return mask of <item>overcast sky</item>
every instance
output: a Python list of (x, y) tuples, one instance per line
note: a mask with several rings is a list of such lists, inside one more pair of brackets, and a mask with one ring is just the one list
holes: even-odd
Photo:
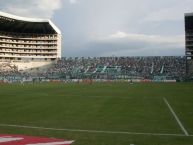
[(62, 30), (62, 53), (64, 57), (87, 56), (143, 56), (184, 55), (185, 51), (184, 32), (184, 13), (193, 12), (193, 0), (118, 0), (0, 0), (0, 10), (9, 13), (22, 16), (31, 17), (49, 18)]

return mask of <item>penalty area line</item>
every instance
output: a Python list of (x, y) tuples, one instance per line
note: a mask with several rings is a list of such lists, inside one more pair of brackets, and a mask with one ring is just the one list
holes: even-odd
[(170, 111), (172, 115), (173, 115), (179, 126), (186, 136), (190, 136), (189, 135), (187, 131), (183, 125), (178, 117), (169, 103), (165, 97), (163, 99)]
[[(59, 131), (77, 132), (93, 133), (97, 133), (110, 134), (117, 134), (132, 135), (141, 135), (156, 136), (169, 136), (180, 137), (184, 137), (187, 135), (182, 134), (178, 134), (162, 133), (151, 133), (133, 132), (117, 131), (110, 131), (94, 130), (90, 130), (76, 129), (72, 129), (56, 128), (41, 127), (33, 126), (18, 125), (4, 124), (0, 124), (1, 127), (10, 127), (19, 128), (34, 129), (46, 130)], [(189, 136), (193, 136), (193, 135), (189, 135)]]

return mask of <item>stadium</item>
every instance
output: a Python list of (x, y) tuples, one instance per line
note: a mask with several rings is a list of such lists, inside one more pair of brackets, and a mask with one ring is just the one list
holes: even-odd
[(9, 66), (15, 66), (16, 69), (20, 71), (30, 71), (48, 67), (50, 65), (55, 61), (61, 58), (61, 33), (59, 29), (49, 20), (39, 19), (35, 19), (25, 18), (1, 12), (0, 13), (0, 57), (1, 65), (5, 71), (11, 67)]
[(193, 102), (192, 98), (193, 94), (192, 90), (193, 86), (192, 82), (193, 74), (193, 34), (193, 13), (185, 14), (185, 20), (186, 48), (184, 56), (179, 56), (121, 57), (68, 57), (62, 57), (61, 52), (61, 32), (50, 20), (31, 18), (26, 18), (2, 12), (0, 12), (0, 140), (0, 144), (5, 145), (22, 145), (14, 135), (20, 135), (57, 138), (73, 141), (71, 142), (58, 142), (54, 144), (41, 143), (41, 145), (71, 144), (76, 145), (179, 145), (189, 145), (193, 144)]

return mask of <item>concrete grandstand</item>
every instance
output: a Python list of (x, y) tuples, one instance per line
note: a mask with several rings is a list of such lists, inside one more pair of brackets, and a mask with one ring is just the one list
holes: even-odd
[(14, 66), (17, 70), (22, 71), (31, 71), (44, 70), (61, 58), (61, 33), (59, 29), (48, 19), (31, 18), (26, 18), (6, 13), (0, 11), (0, 66), (6, 66), (4, 69), (8, 66)]

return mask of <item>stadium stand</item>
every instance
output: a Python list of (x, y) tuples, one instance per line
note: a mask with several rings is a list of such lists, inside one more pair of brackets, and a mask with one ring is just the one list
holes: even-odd
[(32, 80), (33, 77), (39, 80), (61, 80), (84, 79), (103, 79), (112, 80), (123, 79), (128, 80), (126, 79), (151, 80), (159, 81), (166, 80), (183, 80), (186, 75), (186, 61), (185, 57), (175, 56), (168, 57), (104, 57), (84, 58), (85, 57), (78, 58), (63, 58), (57, 61), (55, 65), (50, 67), (48, 70), (43, 72), (41, 71), (35, 73), (33, 72), (20, 72), (16, 66), (12, 66), (8, 63), (3, 63), (5, 64), (0, 65), (1, 76), (1, 80), (6, 78), (6, 80), (17, 79), (12, 82), (23, 80)]
[(2, 12), (0, 12), (0, 65), (6, 63), (11, 63), (9, 64), (17, 66), (20, 71), (35, 71), (41, 69), (46, 69), (52, 65), (56, 60), (61, 58), (61, 33), (59, 29), (49, 20), (45, 19), (30, 18), (26, 18)]
[(159, 77), (159, 76), (172, 79), (183, 79), (184, 76), (185, 78), (186, 71), (185, 73), (186, 68), (185, 57), (177, 57), (171, 56), (173, 57), (106, 57), (84, 58), (64, 58), (57, 62), (57, 64), (49, 69), (46, 73), (46, 77), (55, 76), (59, 76), (60, 78), (69, 79), (84, 79), (88, 78), (95, 79), (129, 79), (133, 78), (148, 79), (154, 79)]

